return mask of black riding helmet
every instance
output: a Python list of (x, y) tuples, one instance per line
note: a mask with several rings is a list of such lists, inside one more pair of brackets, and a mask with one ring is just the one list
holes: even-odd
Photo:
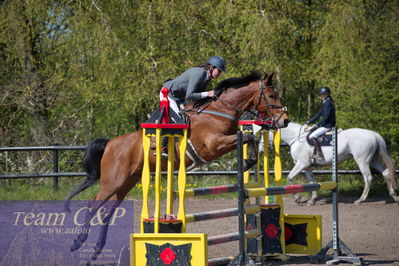
[(224, 73), (226, 70), (226, 63), (223, 57), (219, 56), (212, 56), (207, 60), (206, 64), (209, 65), (211, 65), (223, 71)]
[(319, 93), (321, 95), (330, 95), (331, 93), (330, 89), (327, 87), (321, 87)]

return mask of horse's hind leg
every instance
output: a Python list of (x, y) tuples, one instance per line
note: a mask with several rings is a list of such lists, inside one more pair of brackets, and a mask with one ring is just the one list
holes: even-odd
[(370, 190), (371, 185), (373, 178), (373, 176), (372, 176), (369, 163), (364, 160), (360, 161), (355, 159), (358, 164), (360, 170), (363, 176), (365, 185), (364, 188), (364, 189), (360, 198), (353, 203), (356, 205), (358, 205), (366, 200), (367, 197)]
[(395, 190), (393, 182), (388, 169), (386, 168), (378, 158), (374, 158), (372, 161), (371, 166), (377, 171), (382, 174), (382, 175), (386, 181), (388, 190), (389, 191), (389, 195), (393, 198), (395, 202), (399, 203), (399, 198), (396, 193)]
[(115, 194), (106, 202), (108, 203), (104, 204), (104, 210), (102, 218), (101, 216), (101, 221), (98, 222), (101, 223), (101, 228), (100, 235), (95, 248), (94, 252), (91, 257), (92, 260), (96, 260), (97, 256), (102, 252), (102, 250), (106, 243), (106, 240), (109, 226), (109, 222), (118, 206), (121, 204), (121, 200), (117, 200)]
[(127, 176), (124, 183), (118, 185), (115, 189), (116, 191), (105, 205), (106, 209), (106, 215), (103, 217), (102, 222), (100, 234), (99, 238), (97, 242), (94, 254), (93, 253), (90, 259), (95, 260), (102, 250), (105, 245), (109, 226), (109, 222), (118, 206), (120, 205), (122, 201), (126, 196), (128, 192), (132, 189), (139, 179), (141, 177), (138, 175), (131, 177)]
[(101, 206), (108, 200), (111, 195), (110, 195), (102, 200), (97, 200), (97, 198), (100, 193), (100, 191), (97, 195), (95, 200), (90, 201), (88, 205), (83, 227), (81, 231), (82, 231), (73, 241), (72, 245), (70, 247), (70, 251), (72, 252), (80, 248), (87, 239), (91, 224), (91, 221)]

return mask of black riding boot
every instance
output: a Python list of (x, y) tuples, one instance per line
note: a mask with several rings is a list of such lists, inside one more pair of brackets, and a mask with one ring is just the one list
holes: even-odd
[(164, 136), (162, 138), (162, 142), (161, 155), (162, 157), (166, 157), (167, 159), (168, 155), (168, 137)]
[(313, 151), (314, 158), (316, 158), (318, 160), (323, 160), (325, 159), (323, 154), (321, 146), (318, 140), (316, 139), (314, 139), (314, 153)]
[[(168, 156), (168, 137), (164, 136), (162, 137), (161, 146), (161, 154), (162, 158), (167, 158)], [(155, 144), (150, 148), (154, 150), (156, 149), (156, 148)], [(153, 152), (154, 156), (156, 156), (156, 151)]]

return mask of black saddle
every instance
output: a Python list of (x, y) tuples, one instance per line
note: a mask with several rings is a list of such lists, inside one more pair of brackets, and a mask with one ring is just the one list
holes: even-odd
[[(332, 146), (332, 131), (329, 131), (327, 132), (318, 138), (318, 142), (319, 142), (321, 146)], [(310, 134), (314, 132), (317, 128), (313, 128), (315, 129), (310, 130), (306, 137), (307, 143), (312, 146), (314, 146), (313, 142), (314, 141), (309, 138)]]
[[(187, 124), (188, 122), (188, 120), (184, 112), (181, 112), (182, 116), (182, 117), (177, 114), (172, 108), (169, 108), (169, 115), (171, 119), (171, 123), (176, 124)], [(152, 113), (146, 123), (160, 123), (161, 117), (163, 115), (161, 111), (162, 110), (157, 109), (154, 113)]]

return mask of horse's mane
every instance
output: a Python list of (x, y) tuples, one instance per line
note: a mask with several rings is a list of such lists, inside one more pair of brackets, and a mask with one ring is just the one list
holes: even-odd
[[(257, 71), (252, 71), (251, 73), (243, 77), (237, 78), (239, 77), (234, 77), (226, 79), (217, 84), (218, 85), (214, 88), (215, 94), (215, 95), (219, 97), (223, 92), (230, 88), (238, 88), (242, 87), (242, 85), (251, 83), (252, 82), (258, 80), (262, 78), (262, 73)], [(197, 108), (214, 99), (211, 98), (205, 98), (198, 101), (194, 104), (194, 108)]]
[(215, 87), (215, 93), (218, 97), (224, 91), (229, 88), (235, 88), (242, 87), (238, 85), (248, 84), (254, 81), (261, 79), (263, 75), (260, 72), (256, 71), (252, 71), (251, 73), (243, 77), (238, 78), (236, 77), (229, 78), (222, 81)]

